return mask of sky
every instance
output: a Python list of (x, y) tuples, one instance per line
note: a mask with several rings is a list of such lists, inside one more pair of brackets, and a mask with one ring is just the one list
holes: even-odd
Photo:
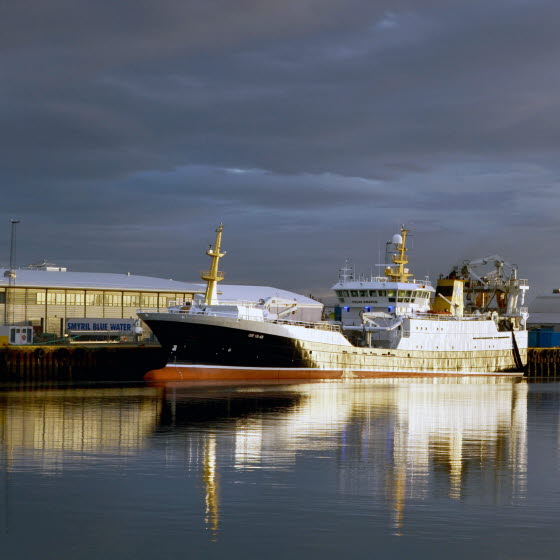
[(17, 264), (22, 266), (45, 259), (76, 271), (128, 272), (196, 282), (208, 263), (205, 252), (219, 223), (224, 223), (223, 248), (228, 252), (222, 263), (227, 283), (267, 285), (319, 296), (328, 294), (346, 258), (364, 273), (380, 262), (379, 252), (403, 223), (411, 230), (411, 268), (417, 277), (447, 273), (455, 263), (496, 253), (519, 266), (520, 276), (530, 280), (533, 296), (559, 287), (560, 131), (560, 2), (547, 0), (171, 0), (0, 0), (0, 188), (0, 265), (9, 263), (10, 219), (17, 219)]

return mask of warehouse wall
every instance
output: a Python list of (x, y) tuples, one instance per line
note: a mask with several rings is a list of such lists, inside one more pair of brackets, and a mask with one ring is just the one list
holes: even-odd
[(0, 289), (0, 323), (10, 324), (31, 321), (34, 327), (41, 327), (43, 331), (61, 336), (64, 326), (64, 319), (75, 317), (104, 318), (135, 318), (138, 309), (166, 310), (170, 301), (177, 300), (192, 301), (193, 293), (157, 292), (144, 292), (121, 290), (88, 290), (14, 287)]

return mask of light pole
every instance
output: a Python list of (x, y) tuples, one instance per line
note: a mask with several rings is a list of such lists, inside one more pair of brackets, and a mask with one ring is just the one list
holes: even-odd
[(3, 275), (8, 278), (8, 287), (6, 292), (4, 324), (8, 324), (13, 323), (13, 303), (16, 274), (15, 270), (16, 264), (16, 227), (20, 220), (11, 219), (11, 231), (10, 254), (10, 262), (9, 269)]

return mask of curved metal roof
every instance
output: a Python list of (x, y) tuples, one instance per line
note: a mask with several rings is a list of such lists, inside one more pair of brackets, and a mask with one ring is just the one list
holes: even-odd
[[(152, 292), (169, 292), (182, 293), (187, 292), (204, 293), (206, 285), (201, 283), (192, 283), (146, 276), (127, 274), (79, 272), (37, 270), (27, 269), (16, 269), (15, 285), (21, 287), (29, 287), (59, 289), (121, 290)], [(315, 300), (292, 292), (271, 287), (261, 286), (227, 285), (220, 284), (218, 288), (219, 298), (228, 300), (256, 301), (270, 297), (277, 297), (293, 300), (303, 304), (312, 305), (323, 305)], [(7, 269), (0, 269), (0, 287), (9, 286), (9, 279), (3, 275)]]

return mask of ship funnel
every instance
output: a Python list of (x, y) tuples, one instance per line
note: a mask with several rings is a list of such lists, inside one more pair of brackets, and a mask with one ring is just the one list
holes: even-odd
[(435, 298), (432, 305), (432, 310), (437, 313), (448, 313), (457, 316), (463, 316), (464, 308), (464, 301), (463, 297), (464, 287), (464, 280), (452, 278), (443, 278), (438, 281), (435, 294)]

